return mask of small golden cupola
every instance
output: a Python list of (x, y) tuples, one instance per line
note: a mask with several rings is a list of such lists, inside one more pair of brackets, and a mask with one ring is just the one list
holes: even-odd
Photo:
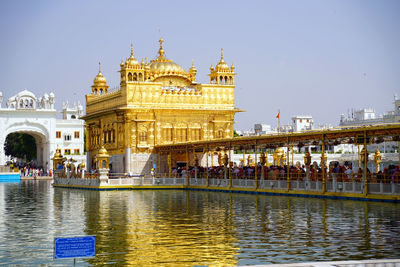
[(131, 43), (131, 52), (130, 57), (126, 59), (125, 64), (122, 60), (120, 65), (121, 67), (120, 74), (121, 72), (121, 85), (127, 82), (129, 83), (132, 82), (137, 82), (144, 81), (145, 79), (145, 74), (143, 66), (143, 64), (140, 64), (133, 54), (133, 46)]
[(194, 82), (195, 82), (196, 78), (197, 70), (194, 66), (194, 61), (192, 61), (192, 65), (190, 69), (189, 68), (189, 73), (191, 81)]
[(227, 63), (224, 60), (223, 54), (223, 50), (221, 47), (221, 58), (219, 62), (217, 64), (215, 68), (211, 65), (210, 70), (210, 83), (212, 84), (227, 85), (234, 85), (234, 78), (235, 74), (234, 72), (235, 68), (233, 64), (230, 68)]
[(95, 95), (101, 95), (109, 92), (108, 91), (109, 86), (107, 86), (107, 82), (105, 77), (102, 75), (101, 70), (101, 64), (99, 61), (99, 71), (94, 80), (94, 82), (92, 88), (92, 94)]

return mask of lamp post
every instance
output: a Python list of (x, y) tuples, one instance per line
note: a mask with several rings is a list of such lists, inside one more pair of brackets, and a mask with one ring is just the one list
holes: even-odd
[(364, 195), (367, 195), (368, 193), (368, 185), (367, 170), (367, 166), (369, 154), (367, 150), (366, 145), (364, 145), (363, 149), (361, 151), (361, 160), (363, 163), (364, 170), (363, 171), (364, 188), (363, 191)]
[(304, 163), (306, 167), (306, 189), (309, 189), (309, 177), (310, 171), (311, 159), (311, 155), (309, 151), (309, 149), (307, 146), (305, 153), (304, 159)]
[(264, 168), (266, 161), (266, 156), (264, 152), (263, 152), (260, 157), (261, 169), (261, 177), (264, 181), (265, 177), (264, 172)]
[(96, 159), (98, 164), (97, 167), (99, 175), (98, 178), (100, 182), (100, 185), (109, 183), (108, 182), (109, 163), (109, 159), (110, 157), (106, 149), (105, 149), (103, 145), (96, 156)]
[(224, 178), (226, 181), (227, 177), (227, 173), (228, 167), (229, 158), (227, 154), (225, 153), (223, 158), (224, 170)]
[(169, 174), (169, 178), (171, 178), (172, 168), (172, 162), (171, 151), (170, 151), (167, 157), (168, 169)]
[(196, 154), (194, 158), (195, 172), (195, 178), (197, 181), (198, 172), (199, 160)]
[(379, 150), (377, 148), (374, 155), (374, 161), (376, 165), (376, 172), (377, 174), (380, 170), (380, 164), (382, 161), (382, 156)]

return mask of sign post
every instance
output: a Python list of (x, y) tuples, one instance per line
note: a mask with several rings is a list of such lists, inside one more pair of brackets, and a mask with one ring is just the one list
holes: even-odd
[(96, 236), (83, 236), (81, 237), (58, 238), (54, 238), (54, 259), (69, 258), (74, 258), (74, 266), (75, 264), (76, 258), (80, 257), (82, 258), (91, 257), (95, 257), (95, 244)]

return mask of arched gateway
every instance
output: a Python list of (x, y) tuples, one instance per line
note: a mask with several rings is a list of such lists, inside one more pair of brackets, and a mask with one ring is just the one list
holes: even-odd
[(25, 133), (34, 137), (37, 150), (36, 161), (37, 159), (37, 165), (43, 167), (44, 171), (50, 169), (52, 165), (52, 158), (57, 149), (60, 149), (63, 154), (70, 154), (70, 157), (78, 161), (85, 160), (83, 145), (83, 121), (77, 118), (82, 114), (83, 110), (82, 106), (78, 105), (73, 109), (68, 108), (68, 104), (64, 106), (63, 115), (63, 119), (56, 119), (57, 110), (54, 108), (55, 98), (54, 93), (46, 94), (38, 99), (31, 91), (25, 90), (11, 97), (6, 101), (6, 107), (2, 107), (2, 93), (0, 92), (0, 165), (5, 165), (8, 158), (5, 154), (4, 146), (7, 136), (12, 133)]

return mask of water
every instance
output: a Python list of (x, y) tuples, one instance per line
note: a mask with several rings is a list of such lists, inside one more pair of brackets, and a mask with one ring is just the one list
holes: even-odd
[(73, 259), (53, 260), (53, 247), (54, 237), (65, 237), (89, 235), (96, 235), (96, 258), (77, 259), (77, 265), (85, 266), (110, 264), (114, 265), (165, 266), (215, 265), (222, 266), (335, 260), (400, 258), (400, 204), (287, 197), (172, 190), (110, 191), (103, 192), (52, 188), (50, 182), (27, 181), (19, 183), (0, 183), (0, 264), (30, 266), (44, 264), (55, 266), (71, 266)]

